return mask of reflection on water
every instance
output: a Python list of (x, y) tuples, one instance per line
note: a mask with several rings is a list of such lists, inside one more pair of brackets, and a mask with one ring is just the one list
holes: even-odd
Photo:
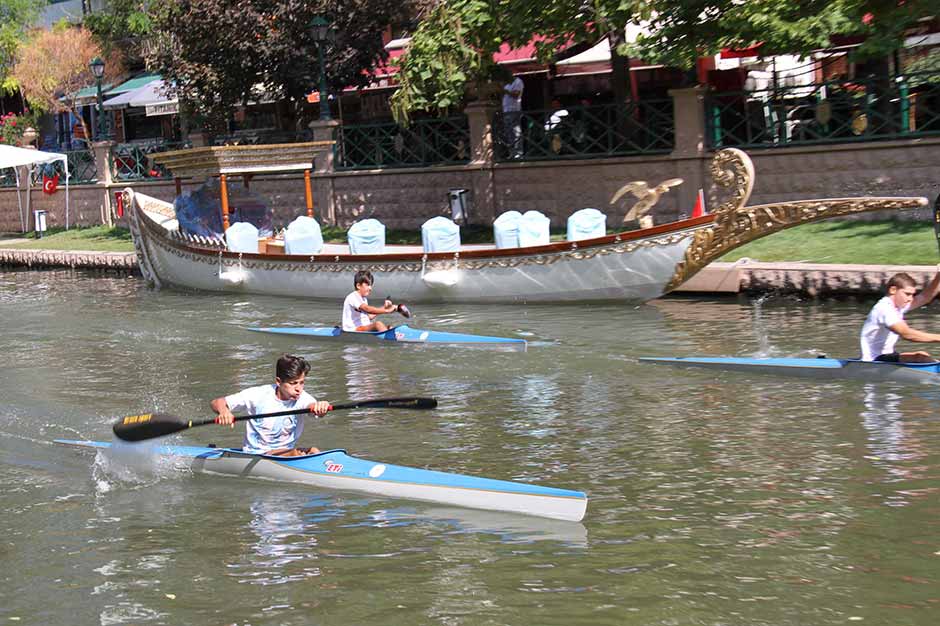
[[(249, 333), (246, 326), (332, 324), (339, 306), (300, 300), (148, 291), (137, 279), (89, 278), (77, 273), (0, 272), (0, 478), (3, 581), (0, 621), (49, 624), (305, 624), (463, 625), (784, 624), (842, 625), (848, 622), (933, 626), (936, 609), (936, 503), (940, 488), (940, 394), (916, 388), (837, 381), (822, 384), (790, 379), (639, 366), (640, 355), (857, 354), (857, 332), (871, 302), (803, 301), (790, 297), (661, 300), (647, 305), (491, 306), (422, 305), (416, 312), (421, 327), (535, 339), (526, 353), (413, 346), (341, 346)], [(333, 402), (370, 397), (433, 396), (441, 402), (437, 411), (344, 410), (307, 423), (303, 444), (342, 449), (383, 462), (584, 490), (590, 496), (586, 519), (577, 524), (323, 491), (304, 486), (201, 474), (150, 464), (152, 457), (134, 450), (121, 460), (49, 446), (52, 438), (110, 440), (113, 420), (152, 409), (195, 418), (207, 417), (209, 399), (273, 379), (276, 357), (285, 352), (299, 353), (311, 361), (310, 393)], [(239, 446), (243, 430), (208, 426), (172, 436), (168, 442)]]

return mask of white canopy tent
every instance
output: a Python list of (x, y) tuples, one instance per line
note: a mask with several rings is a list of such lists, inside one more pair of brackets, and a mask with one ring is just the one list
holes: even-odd
[[(18, 205), (20, 213), (21, 225), (24, 233), (28, 230), (30, 206), (30, 174), (35, 165), (42, 165), (62, 161), (66, 179), (65, 224), (67, 230), (69, 226), (69, 176), (67, 155), (5, 145), (0, 145), (0, 169), (13, 168), (16, 177)], [(24, 214), (20, 190), (20, 167), (26, 172), (26, 210)]]

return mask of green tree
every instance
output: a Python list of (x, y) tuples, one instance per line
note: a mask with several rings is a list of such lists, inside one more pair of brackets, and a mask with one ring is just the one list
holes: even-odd
[(316, 49), (307, 25), (315, 15), (324, 15), (335, 29), (335, 40), (325, 48), (326, 71), (332, 91), (368, 83), (368, 70), (387, 57), (381, 36), (388, 26), (409, 19), (412, 13), (412, 0), (322, 0), (315, 2), (300, 0), (167, 0), (154, 17), (155, 32), (161, 43), (149, 58), (149, 66), (175, 82), (180, 96), (197, 112), (217, 121), (225, 118), (236, 104), (257, 98), (258, 88), (299, 105), (318, 84), (319, 72)]
[(16, 93), (17, 85), (10, 75), (15, 62), (17, 50), (26, 37), (28, 31), (35, 22), (39, 15), (40, 8), (46, 4), (43, 0), (0, 0), (0, 94)]
[[(492, 72), (492, 56), (503, 42), (521, 47), (534, 37), (542, 37), (539, 54), (546, 60), (560, 42), (594, 42), (609, 34), (614, 48), (614, 83), (618, 86), (627, 55), (691, 70), (697, 58), (719, 52), (723, 47), (746, 47), (760, 42), (767, 53), (804, 53), (829, 46), (833, 35), (856, 35), (865, 37), (857, 56), (882, 57), (901, 46), (906, 29), (937, 10), (936, 0), (803, 0), (797, 3), (790, 0), (583, 0), (437, 0), (425, 14), (400, 65), (401, 88), (393, 97), (393, 111), (398, 119), (406, 119), (412, 112), (422, 110), (441, 112), (463, 99), (466, 84), (488, 79)], [(630, 44), (623, 40), (623, 33), (630, 23), (644, 26), (646, 33)]]
[(91, 31), (105, 55), (110, 56), (120, 54), (129, 66), (142, 65), (153, 28), (152, 14), (158, 11), (162, 0), (108, 0), (103, 10), (95, 11), (85, 16), (83, 20), (83, 26)]

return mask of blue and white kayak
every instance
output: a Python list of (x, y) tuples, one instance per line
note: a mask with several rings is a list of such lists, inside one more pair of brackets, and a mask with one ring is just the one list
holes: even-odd
[(192, 471), (262, 478), (303, 484), (321, 488), (360, 492), (379, 496), (416, 500), (483, 510), (502, 511), (569, 521), (581, 521), (586, 513), (587, 497), (582, 492), (538, 485), (477, 477), (394, 465), (356, 458), (339, 449), (298, 457), (285, 457), (251, 454), (236, 449), (190, 446), (168, 446), (140, 443), (115, 446), (106, 442), (63, 440), (56, 439), (55, 444), (85, 449), (95, 449), (110, 454), (153, 454), (187, 460)]
[(527, 344), (525, 339), (498, 337), (415, 329), (405, 325), (400, 325), (381, 332), (377, 331), (360, 332), (356, 331), (345, 331), (338, 327), (252, 327), (247, 329), (252, 331), (270, 333), (316, 339), (334, 340), (344, 342), (374, 343), (383, 341), (395, 343), (422, 344), (466, 344), (489, 345), (506, 345), (525, 349)]
[(661, 364), (683, 367), (704, 368), (739, 372), (793, 376), (823, 380), (848, 379), (872, 382), (883, 382), (940, 384), (940, 362), (924, 363), (897, 363), (864, 361), (856, 359), (812, 358), (757, 358), (735, 357), (689, 357), (663, 358), (643, 357), (638, 360), (642, 363)]

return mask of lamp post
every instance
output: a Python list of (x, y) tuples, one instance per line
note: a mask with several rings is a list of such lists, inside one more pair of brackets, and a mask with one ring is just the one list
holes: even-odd
[(311, 20), (308, 27), (313, 39), (317, 43), (318, 51), (319, 77), (319, 90), (320, 112), (319, 119), (322, 121), (328, 121), (332, 120), (329, 106), (327, 88), (326, 75), (324, 63), (324, 48), (326, 44), (334, 39), (334, 33), (328, 20), (323, 17), (318, 15)]
[(89, 67), (96, 81), (97, 89), (97, 102), (95, 140), (101, 140), (104, 134), (103, 113), (102, 84), (102, 79), (104, 74), (105, 64), (101, 58), (95, 57), (89, 62)]

